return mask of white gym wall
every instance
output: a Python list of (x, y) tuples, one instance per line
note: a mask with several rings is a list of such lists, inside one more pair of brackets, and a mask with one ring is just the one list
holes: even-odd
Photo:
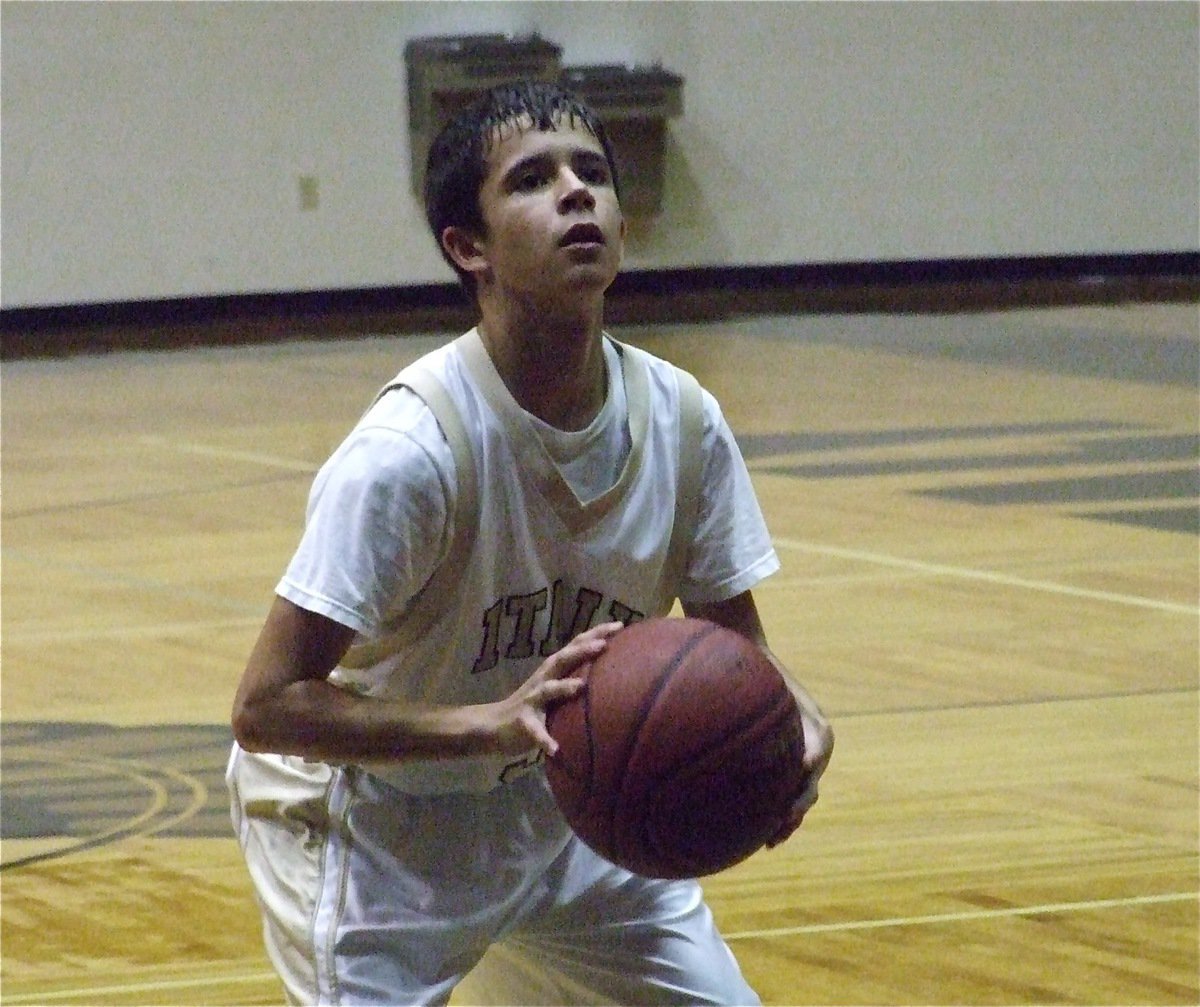
[(450, 281), (409, 187), (404, 43), (419, 35), (536, 32), (563, 47), (563, 64), (658, 62), (684, 76), (684, 117), (670, 122), (664, 214), (636, 227), (626, 266), (630, 269), (1184, 251), (1198, 247), (1199, 7), (1194, 2), (1042, 3), (403, 2), (57, 3), (8, 1), (0, 8), (2, 156), (2, 298), (4, 308), (243, 293), (401, 286)]

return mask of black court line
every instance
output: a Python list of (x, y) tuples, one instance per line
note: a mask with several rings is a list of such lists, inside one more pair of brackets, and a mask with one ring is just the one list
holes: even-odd
[(1019, 311), (1011, 314), (891, 314), (883, 326), (868, 317), (842, 317), (835, 326), (792, 316), (781, 319), (780, 337), (871, 350), (897, 355), (959, 362), (985, 367), (997, 366), (1030, 372), (1088, 377), (1164, 385), (1195, 386), (1200, 375), (1200, 309), (1190, 304), (1191, 318), (1182, 323), (1183, 332), (1151, 335), (1121, 330), (1119, 320), (1101, 330), (1067, 324), (1031, 324)]
[(1025, 697), (1018, 699), (981, 700), (948, 705), (917, 705), (877, 708), (836, 714), (836, 720), (899, 715), (945, 713), (1004, 708), (1030, 707), (1084, 702), (1107, 701), (1164, 696), (1194, 697), (1200, 689), (1196, 686), (1183, 687), (1136, 689), (1074, 695), (1046, 695)]
[(1062, 467), (1081, 464), (1156, 463), (1185, 460), (1200, 456), (1200, 435), (1183, 435), (1167, 434), (1110, 438), (1082, 441), (1060, 451), (990, 454), (971, 454), (917, 458), (900, 458), (774, 466), (760, 470), (808, 479), (848, 478), (971, 471), (991, 471), (1014, 468)]
[[(96, 723), (41, 721), (4, 724), (0, 760), (0, 839), (67, 840), (52, 850), (0, 863), (2, 871), (62, 857), (136, 836), (159, 836), (235, 840), (223, 777), (232, 738), (227, 726), (170, 724), (130, 727)], [(1121, 690), (1079, 695), (1037, 695), (949, 704), (916, 705), (832, 713), (838, 720), (887, 715), (921, 714), (1160, 696), (1195, 696), (1196, 687)], [(147, 782), (157, 787), (160, 806), (149, 812)]]
[(820, 431), (791, 433), (737, 434), (737, 442), (744, 457), (750, 459), (783, 454), (809, 453), (908, 445), (955, 440), (976, 439), (990, 440), (999, 438), (1101, 433), (1128, 430), (1130, 425), (1100, 420), (1083, 421), (896, 428), (854, 431)]
[(127, 727), (106, 724), (46, 721), (3, 724), (0, 752), (0, 839), (66, 839), (70, 841), (50, 851), (4, 862), (0, 869), (9, 869), (142, 835), (203, 838), (233, 838), (223, 771), (233, 737), (228, 726), (173, 724)]
[(1076, 512), (1076, 516), (1093, 520), (1140, 527), (1155, 530), (1189, 534), (1200, 536), (1200, 504), (1183, 507), (1149, 507), (1138, 509), (1092, 512)]
[(1028, 480), (934, 489), (918, 491), (920, 495), (962, 501), (984, 506), (1135, 500), (1200, 499), (1200, 470), (1190, 467), (1185, 469), (1106, 475), (1085, 476), (1047, 480)]
[(1194, 384), (1200, 371), (1200, 344), (1194, 335), (1148, 337), (1111, 331), (1100, 333), (1057, 327), (1031, 328), (1018, 324), (1008, 324), (993, 333), (970, 332), (970, 339), (956, 345), (940, 345), (935, 352), (938, 357), (974, 363), (994, 363), (1039, 372), (1174, 385)]
[[(737, 441), (748, 459), (769, 459), (773, 456), (900, 447), (912, 449), (903, 456), (866, 459), (840, 458), (795, 463), (759, 464), (754, 471), (810, 480), (1010, 471), (1016, 469), (1058, 469), (1113, 465), (1157, 465), (1187, 461), (1189, 467), (1115, 474), (1082, 474), (1054, 479), (1038, 477), (993, 482), (909, 489), (917, 495), (985, 506), (1055, 504), (1081, 504), (1072, 517), (1136, 526), (1160, 532), (1200, 535), (1200, 434), (1136, 430), (1094, 419), (1077, 422), (819, 432), (815, 433), (742, 435)], [(1064, 442), (1059, 448), (998, 453), (966, 452), (956, 454), (918, 453), (921, 446), (966, 439), (992, 440), (1032, 436), (1061, 436)], [(1089, 511), (1087, 503), (1138, 503), (1127, 508)]]

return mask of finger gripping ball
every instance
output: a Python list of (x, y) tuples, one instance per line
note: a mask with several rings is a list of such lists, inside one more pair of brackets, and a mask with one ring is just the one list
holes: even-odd
[(762, 650), (737, 633), (700, 619), (660, 618), (638, 622), (616, 633), (598, 658), (575, 673), (588, 684), (580, 694), (550, 709), (547, 727), (561, 749), (546, 763), (550, 785), (565, 818), (581, 839), (608, 860), (644, 876), (664, 878), (701, 877), (730, 867), (754, 853), (774, 835), (803, 787), (803, 729), (797, 704), (781, 675)]

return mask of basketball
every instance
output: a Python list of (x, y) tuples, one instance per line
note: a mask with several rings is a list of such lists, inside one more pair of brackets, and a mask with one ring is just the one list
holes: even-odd
[(601, 656), (573, 673), (588, 683), (579, 695), (549, 709), (546, 726), (561, 749), (545, 764), (550, 786), (566, 820), (585, 843), (612, 862), (644, 876), (662, 878), (700, 877), (721, 871), (749, 857), (772, 837), (803, 788), (803, 730), (798, 707), (780, 672), (757, 646), (737, 633), (700, 619), (660, 618), (635, 623), (614, 634)]

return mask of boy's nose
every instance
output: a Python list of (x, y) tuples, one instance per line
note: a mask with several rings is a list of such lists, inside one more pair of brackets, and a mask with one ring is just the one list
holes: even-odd
[(564, 189), (560, 204), (563, 210), (591, 209), (595, 204), (595, 199), (589, 187), (572, 170), (564, 169), (563, 184)]

